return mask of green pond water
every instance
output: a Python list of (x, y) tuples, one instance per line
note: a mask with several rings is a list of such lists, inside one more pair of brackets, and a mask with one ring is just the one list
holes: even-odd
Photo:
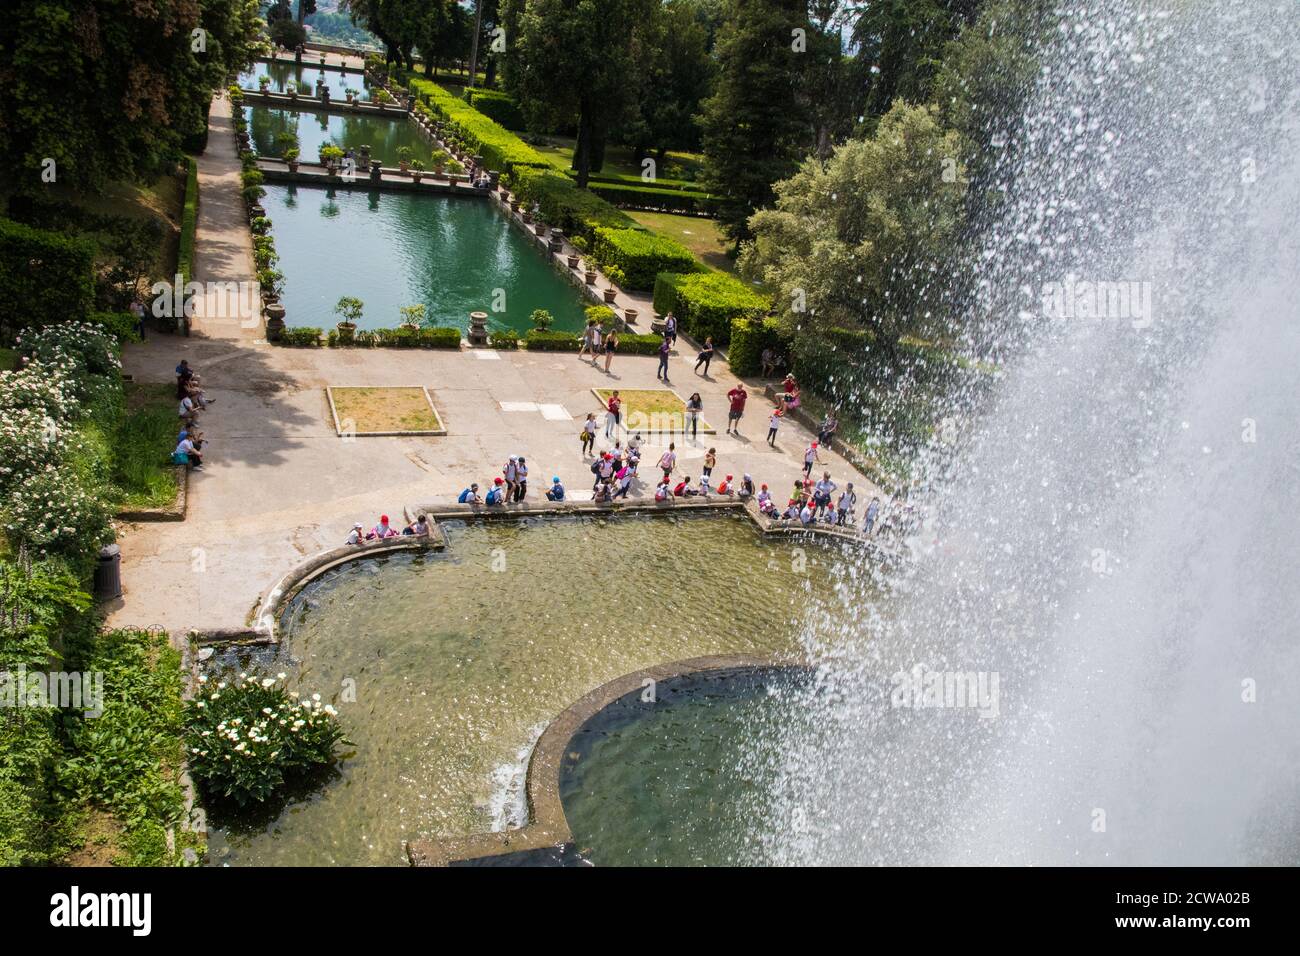
[(322, 146), (336, 145), (345, 151), (367, 145), (371, 147), (371, 158), (387, 166), (396, 166), (399, 162), (398, 149), (404, 146), (412, 148), (412, 158), (419, 158), (431, 167), (436, 147), (409, 119), (315, 111), (279, 109), (262, 106), (245, 106), (250, 136), (256, 152), (261, 155), (277, 157), (282, 153), (275, 141), (277, 135), (283, 132), (295, 133), (298, 138), (301, 160), (317, 162)]
[(424, 303), (430, 324), (468, 329), (470, 311), (487, 311), (489, 329), (529, 330), (532, 310), (547, 309), (555, 318), (555, 329), (575, 331), (582, 328), (584, 303), (578, 291), (554, 270), (541, 251), (533, 247), (489, 202), (476, 198), (310, 187), (268, 183), (264, 201), (285, 278), (283, 298), (287, 325), (332, 328), (339, 319), (332, 310), (342, 295), (363, 300), (362, 328), (397, 327), (402, 306)]
[(779, 726), (790, 727), (805, 718), (804, 697), (794, 686), (807, 680), (806, 675), (760, 673), (694, 678), (677, 685), (660, 684), (652, 698), (639, 691), (607, 707), (576, 734), (567, 749), (561, 777), (561, 796), (576, 848), (581, 857), (597, 865), (655, 866), (754, 865), (768, 862), (757, 834), (770, 810), (770, 795), (780, 784)]
[[(264, 674), (285, 670), (301, 693), (319, 693), (339, 708), (351, 754), (328, 780), (306, 782), (284, 803), (255, 814), (228, 815), (209, 805), (210, 859), (218, 865), (403, 865), (403, 841), (421, 837), (458, 836), (521, 824), (525, 817), (524, 773), (530, 751), (546, 725), (568, 705), (606, 681), (654, 664), (711, 654), (797, 652), (801, 623), (845, 556), (833, 545), (764, 541), (742, 517), (639, 518), (628, 516), (449, 525), (450, 551), (356, 561), (311, 584), (286, 608), (282, 621), (286, 640), (268, 660), (229, 652), (204, 665), (214, 679), (230, 666)], [(612, 839), (601, 852), (623, 855)]]
[(257, 62), (251, 69), (240, 75), (238, 84), (242, 89), (258, 90), (260, 77), (269, 76), (271, 80), (269, 87), (270, 91), (282, 93), (287, 91), (287, 84), (294, 81), (301, 95), (316, 96), (316, 82), (322, 78), (330, 93), (331, 98), (345, 101), (347, 88), (354, 89), (362, 99), (369, 99), (370, 84), (363, 73), (350, 71), (346, 73), (336, 70), (322, 70), (317, 67), (306, 66), (298, 67), (288, 64)]

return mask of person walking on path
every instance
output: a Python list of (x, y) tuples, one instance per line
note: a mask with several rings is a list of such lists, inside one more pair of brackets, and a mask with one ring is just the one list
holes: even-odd
[(596, 357), (594, 333), (595, 325), (594, 321), (589, 320), (582, 335), (578, 357), (580, 361), (586, 353), (590, 352), (594, 363)]
[(675, 443), (670, 443), (668, 450), (662, 455), (658, 463), (663, 473), (665, 480), (667, 480), (675, 469), (677, 458), (675, 450)]
[(594, 443), (596, 439), (597, 421), (596, 423), (595, 413), (589, 413), (580, 433), (580, 438), (582, 442), (583, 456), (585, 458), (594, 451)]
[(621, 408), (622, 400), (618, 390), (614, 390), (608, 400), (605, 433), (606, 438), (615, 438), (621, 418)]
[(669, 355), (671, 347), (668, 335), (666, 333), (660, 345), (658, 354), (659, 356), (659, 363), (657, 373), (657, 379), (661, 380), (665, 383), (669, 383), (668, 368)]
[(712, 337), (707, 337), (703, 347), (697, 357), (697, 362), (694, 370), (698, 375), (701, 364), (704, 366), (703, 377), (708, 378), (709, 368), (715, 349)]
[(782, 409), (779, 406), (772, 411), (769, 420), (769, 431), (767, 441), (770, 447), (775, 447), (775, 442), (781, 422), (782, 416)]
[(806, 477), (810, 478), (814, 464), (821, 463), (818, 453), (819, 443), (815, 441), (809, 445), (804, 454), (804, 473)]
[(880, 502), (878, 497), (873, 497), (870, 502), (866, 510), (863, 528), (863, 532), (867, 535), (872, 535), (880, 507)]
[(665, 325), (664, 332), (665, 340), (669, 342), (671, 347), (675, 347), (677, 339), (677, 319), (673, 313), (669, 312), (665, 319)]
[(730, 404), (728, 419), (727, 433), (739, 435), (738, 427), (744, 411), (748, 396), (743, 384), (739, 384), (727, 393)]
[(837, 527), (852, 526), (854, 522), (854, 513), (857, 499), (852, 482), (846, 484), (846, 489), (841, 495), (837, 504), (837, 518), (836, 523)]
[(690, 431), (692, 440), (696, 440), (698, 436), (698, 425), (703, 405), (700, 393), (696, 392), (691, 395), (686, 404), (684, 435), (686, 430)]
[(606, 374), (610, 374), (611, 363), (618, 346), (618, 338), (616, 330), (611, 330), (605, 341), (604, 354), (605, 352), (605, 365), (604, 369)]

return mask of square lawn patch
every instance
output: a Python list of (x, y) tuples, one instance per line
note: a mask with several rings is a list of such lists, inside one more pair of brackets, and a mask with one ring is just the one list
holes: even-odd
[[(670, 389), (619, 389), (622, 402), (622, 425), (631, 432), (654, 433), (684, 433), (686, 401)], [(602, 408), (606, 408), (613, 389), (592, 388), (593, 392), (600, 401)], [(698, 431), (704, 434), (716, 434), (716, 430), (701, 415)]]
[(416, 435), (446, 435), (446, 430), (426, 389), (422, 387), (327, 387), (327, 393), (337, 433), (341, 436), (347, 434), (362, 436), (411, 434)]

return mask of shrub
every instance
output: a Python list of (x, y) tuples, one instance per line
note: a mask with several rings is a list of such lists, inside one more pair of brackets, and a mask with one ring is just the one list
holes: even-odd
[(111, 537), (109, 508), (105, 499), (94, 486), (85, 486), (72, 468), (58, 467), (50, 461), (44, 468), (8, 492), (4, 505), (5, 529), (9, 537), (23, 541), (44, 555), (57, 555), (80, 561)]
[(493, 332), (490, 337), (490, 346), (495, 349), (509, 350), (518, 349), (520, 345), (520, 337), (517, 331), (508, 329)]
[(663, 340), (662, 336), (654, 334), (641, 334), (626, 332), (619, 335), (618, 353), (636, 355), (657, 355)]
[(426, 327), (417, 329), (401, 328), (392, 329), (358, 330), (354, 332), (342, 332), (332, 329), (327, 335), (326, 340), (328, 347), (355, 347), (438, 348), (459, 349), (461, 342), (461, 331), (454, 327)]
[(84, 318), (93, 304), (95, 246), (89, 241), (35, 228), (0, 218), (0, 338), (5, 338), (23, 328), (40, 327), (67, 320)]
[(464, 140), (472, 153), (482, 155), (488, 167), (509, 173), (519, 167), (527, 166), (549, 168), (550, 164), (546, 157), (526, 144), (503, 126), (432, 81), (421, 77), (410, 77), (409, 84), (411, 92), (427, 105), (433, 116), (449, 124), (456, 134)]
[(315, 327), (294, 327), (283, 329), (276, 344), (288, 347), (315, 347), (320, 345), (322, 329)]
[(589, 190), (601, 198), (619, 207), (691, 215), (715, 213), (721, 202), (715, 197), (703, 192), (663, 186), (639, 185), (628, 183), (589, 182)]
[(689, 273), (697, 268), (696, 260), (690, 251), (674, 240), (640, 229), (616, 229), (601, 227), (595, 229), (595, 242), (591, 255), (609, 272), (612, 266), (623, 271), (628, 289), (647, 290), (654, 288), (656, 276), (661, 272)]
[(334, 309), (335, 313), (340, 316), (341, 322), (355, 324), (362, 318), (364, 303), (356, 297), (344, 296), (338, 300)]
[(542, 309), (535, 309), (530, 316), (530, 321), (532, 324), (532, 328), (544, 331), (550, 329), (554, 322), (554, 317), (548, 310)]
[(579, 346), (579, 338), (577, 334), (569, 332), (547, 331), (533, 329), (527, 333), (524, 340), (527, 348), (531, 350), (544, 351), (577, 351)]
[(511, 174), (511, 186), (522, 202), (538, 204), (542, 218), (554, 227), (562, 228), (568, 235), (593, 242), (596, 228), (638, 229), (635, 221), (589, 191), (579, 189), (572, 179), (552, 168), (540, 169), (517, 167)]
[(230, 799), (240, 805), (264, 802), (284, 786), (287, 780), (335, 762), (334, 748), (343, 736), (334, 707), (321, 703), (319, 693), (304, 701), (282, 685), (284, 675), (258, 680), (241, 674), (237, 680), (212, 682), (201, 676), (204, 691), (186, 705), (186, 749), (191, 773), (207, 793)]
[(734, 318), (762, 318), (770, 307), (768, 298), (732, 276), (715, 272), (688, 273), (661, 273), (656, 280), (653, 300), (655, 311), (663, 314), (674, 313), (683, 331), (701, 341), (710, 335), (718, 346), (730, 341), (731, 323)]
[(617, 322), (617, 315), (614, 309), (607, 305), (593, 305), (585, 308), (584, 313), (587, 321), (593, 321), (600, 325), (605, 326)]
[(471, 87), (464, 90), (464, 98), (471, 106), (508, 130), (522, 131), (527, 128), (526, 117), (511, 96), (501, 91)]
[(88, 317), (88, 321), (96, 325), (100, 325), (120, 343), (129, 342), (138, 342), (137, 321), (135, 315), (129, 312), (91, 312)]
[(731, 371), (738, 376), (749, 376), (761, 374), (762, 368), (761, 356), (765, 349), (771, 348), (778, 354), (788, 354), (791, 342), (789, 337), (781, 332), (778, 321), (773, 318), (737, 318), (732, 320), (728, 360)]
[(254, 169), (241, 172), (241, 182), (243, 186), (261, 186), (264, 182), (264, 175), (260, 170)]

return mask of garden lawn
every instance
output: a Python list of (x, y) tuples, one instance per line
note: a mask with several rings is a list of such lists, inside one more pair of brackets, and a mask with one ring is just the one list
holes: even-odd
[[(640, 432), (644, 435), (651, 433), (683, 433), (685, 421), (685, 401), (670, 389), (619, 389), (622, 402), (622, 424), (632, 433)], [(613, 389), (593, 389), (603, 408), (607, 407), (608, 400), (612, 394)], [(707, 434), (716, 434), (715, 429), (701, 416), (698, 431)]]
[(120, 494), (119, 506), (135, 508), (158, 508), (170, 506), (175, 500), (178, 486), (176, 469), (169, 460), (176, 444), (179, 427), (176, 411), (175, 385), (153, 383), (128, 383), (125, 388), (126, 412), (116, 431), (113, 454), (113, 481)]
[[(600, 171), (592, 170), (592, 175), (620, 179), (632, 185), (656, 185), (642, 181), (642, 165), (637, 162), (630, 146), (610, 146), (606, 148), (604, 165)], [(669, 151), (662, 168), (655, 170), (658, 180), (695, 182), (703, 165), (703, 157), (697, 154)], [(567, 137), (546, 136), (540, 144), (529, 143), (549, 159), (556, 169), (567, 172), (572, 166), (575, 139)]]
[(387, 432), (445, 432), (441, 420), (422, 387), (329, 387), (329, 392), (342, 434), (362, 434)]
[(672, 238), (686, 247), (701, 262), (710, 268), (735, 274), (736, 270), (735, 260), (726, 255), (727, 242), (714, 219), (647, 211), (625, 210), (636, 222), (660, 235)]

